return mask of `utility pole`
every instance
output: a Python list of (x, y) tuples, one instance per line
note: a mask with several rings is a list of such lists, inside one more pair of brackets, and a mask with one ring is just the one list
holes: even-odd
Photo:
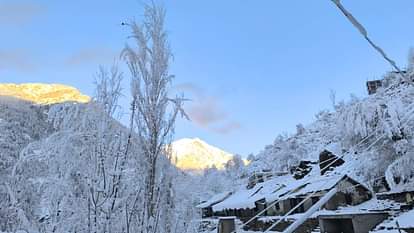
[(348, 11), (345, 8), (341, 3), (340, 0), (331, 0), (338, 8), (344, 15), (363, 36), (368, 43), (379, 53), (380, 53), (383, 58), (395, 69), (395, 71), (403, 77), (403, 79), (409, 83), (413, 83), (412, 82), (402, 71), (397, 65), (395, 61), (390, 58), (384, 51), (382, 48), (377, 45), (369, 38), (367, 30), (364, 27), (361, 23), (359, 23), (357, 19)]

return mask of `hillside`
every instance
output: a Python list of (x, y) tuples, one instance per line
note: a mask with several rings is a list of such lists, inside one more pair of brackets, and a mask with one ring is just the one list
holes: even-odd
[[(385, 176), (392, 189), (407, 189), (414, 186), (414, 172), (411, 168), (414, 164), (414, 124), (413, 115), (414, 109), (412, 103), (414, 96), (414, 87), (404, 82), (400, 74), (391, 72), (384, 75), (381, 82), (383, 86), (374, 94), (361, 98), (352, 96), (348, 102), (342, 101), (336, 103), (333, 110), (325, 110), (318, 113), (314, 122), (306, 126), (298, 125), (297, 132), (289, 136), (278, 135), (273, 143), (265, 147), (256, 157), (249, 167), (250, 172), (266, 169), (277, 171), (288, 171), (298, 164), (300, 160), (318, 161), (319, 154), (325, 147), (339, 155), (344, 156), (347, 166), (342, 172), (352, 176), (372, 187), (377, 185), (377, 180)], [(414, 69), (410, 65), (405, 74), (409, 79), (414, 79)]]
[[(6, 231), (15, 232), (17, 226), (31, 232), (39, 232), (41, 228), (48, 229), (59, 222), (58, 226), (54, 226), (60, 232), (67, 232), (69, 228), (77, 228), (86, 223), (84, 214), (88, 204), (87, 200), (88, 192), (86, 187), (94, 187), (93, 180), (99, 180), (96, 164), (97, 149), (100, 149), (100, 164), (113, 174), (120, 171), (112, 166), (117, 157), (109, 156), (117, 147), (121, 140), (125, 140), (128, 131), (118, 123), (104, 115), (101, 108), (94, 103), (76, 104), (69, 102), (47, 105), (39, 105), (39, 103), (49, 103), (50, 99), (43, 101), (30, 102), (13, 97), (5, 96), (0, 96), (0, 128), (2, 132), (0, 136), (0, 163), (2, 174), (0, 181), (0, 205), (6, 208), (0, 208), (0, 231)], [(133, 166), (129, 165), (130, 173), (128, 177), (129, 182), (139, 183), (140, 166)], [(131, 164), (138, 164), (139, 157), (131, 157), (126, 161)], [(54, 101), (68, 100), (67, 96), (59, 96), (58, 94), (54, 96)], [(132, 145), (130, 149), (131, 153), (139, 154), (138, 146)], [(135, 190), (123, 190), (122, 196), (126, 198)], [(56, 215), (63, 215), (63, 219), (55, 219)], [(100, 127), (100, 122), (105, 122), (105, 128)], [(110, 137), (101, 137), (105, 135)]]
[[(144, 186), (141, 178), (143, 172), (142, 153), (135, 137), (126, 152), (125, 148), (129, 130), (111, 117), (105, 114), (101, 105), (95, 102), (73, 103), (86, 100), (85, 96), (79, 93), (75, 88), (58, 86), (35, 85), (40, 88), (32, 92), (24, 86), (19, 86), (30, 94), (15, 95), (15, 93), (8, 92), (11, 96), (0, 96), (0, 159), (0, 232), (14, 232), (18, 229), (25, 229), (29, 232), (75, 232), (87, 225), (88, 199), (91, 195), (101, 202), (101, 208), (112, 211), (112, 221), (121, 221), (124, 205), (113, 205), (120, 200), (131, 202), (140, 187)], [(120, 231), (115, 223), (112, 230)], [(115, 197), (113, 189), (119, 189)], [(33, 101), (23, 100), (22, 96)], [(98, 197), (105, 194), (105, 198)]]
[[(88, 219), (91, 215), (90, 209), (94, 208), (101, 213), (111, 213), (110, 220), (104, 214), (92, 216), (111, 222), (112, 232), (122, 232), (122, 224), (127, 210), (129, 214), (135, 208), (143, 208), (137, 198), (137, 194), (142, 193), (145, 186), (144, 179), (146, 165), (137, 135), (132, 133), (131, 144), (127, 145), (129, 130), (106, 113), (102, 104), (94, 101), (82, 103), (84, 95), (72, 88), (63, 88), (69, 91), (67, 96), (65, 92), (53, 91), (47, 85), (34, 92), (24, 89), (30, 94), (25, 94), (11, 92), (0, 96), (0, 177), (0, 232), (15, 232), (21, 228), (30, 233), (49, 232), (87, 232)], [(175, 168), (163, 156), (159, 158), (157, 177), (168, 177), (174, 185), (169, 191), (175, 194), (168, 200), (174, 202), (173, 212), (178, 215), (178, 227), (186, 228), (182, 221), (190, 222), (198, 216), (195, 207), (205, 193), (221, 191), (234, 181), (232, 174), (221, 171), (211, 171), (205, 175), (189, 175)], [(179, 152), (184, 154), (183, 158), (206, 163), (199, 167), (215, 164), (219, 166), (233, 158), (230, 154), (213, 147), (202, 141), (188, 139), (177, 143)], [(234, 173), (241, 168), (235, 163), (230, 166)], [(99, 203), (99, 207), (90, 202), (92, 198)], [(101, 233), (105, 231), (104, 225), (99, 225)]]
[[(299, 124), (295, 134), (277, 136), (273, 143), (265, 147), (253, 160), (247, 168), (247, 179), (243, 180), (241, 175), (239, 184), (235, 183), (220, 192), (210, 193), (209, 198), (198, 205), (206, 222), (202, 228), (203, 233), (216, 232), (220, 225), (216, 223), (217, 218), (236, 216), (236, 228), (241, 228), (240, 232), (355, 232), (360, 232), (387, 232), (411, 232), (414, 226), (406, 221), (413, 217), (414, 173), (414, 85), (406, 80), (414, 80), (414, 63), (403, 73), (389, 72), (379, 80), (375, 80), (376, 87), (371, 89), (368, 96), (360, 98), (351, 95), (351, 100), (334, 103), (332, 110), (325, 110), (318, 113), (314, 122), (306, 126)], [(377, 219), (379, 213), (384, 215)]]

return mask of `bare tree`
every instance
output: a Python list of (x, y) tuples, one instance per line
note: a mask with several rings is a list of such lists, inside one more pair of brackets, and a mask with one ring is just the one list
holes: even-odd
[(95, 77), (95, 88), (96, 86), (94, 101), (104, 114), (101, 117), (96, 131), (92, 132), (88, 135), (94, 143), (93, 149), (91, 152), (91, 162), (95, 163), (90, 168), (91, 172), (87, 175), (88, 193), (88, 232), (111, 232), (112, 218), (117, 210), (114, 208), (118, 193), (117, 192), (121, 183), (121, 177), (124, 167), (120, 167), (120, 159), (125, 159), (125, 156), (120, 155), (124, 152), (122, 137), (115, 138), (113, 134), (112, 122), (114, 115), (119, 107), (118, 103), (119, 99), (122, 94), (122, 86), (123, 74), (119, 70), (118, 66), (115, 62), (109, 70), (101, 65)]
[(98, 71), (95, 76), (95, 84), (96, 88), (95, 93), (95, 101), (99, 103), (103, 106), (105, 113), (109, 116), (113, 116), (119, 108), (118, 101), (122, 94), (122, 86), (121, 86), (123, 78), (123, 73), (120, 71), (116, 61), (109, 70), (103, 66), (100, 66)]
[(160, 158), (162, 156), (169, 156), (165, 149), (170, 142), (174, 129), (174, 125), (178, 114), (180, 113), (185, 116), (182, 106), (184, 99), (181, 97), (169, 98), (168, 96), (172, 81), (174, 76), (169, 73), (169, 67), (172, 56), (171, 50), (167, 38), (167, 34), (164, 28), (165, 12), (164, 8), (153, 4), (151, 5), (145, 5), (144, 20), (140, 24), (133, 22), (126, 24), (130, 27), (135, 46), (127, 45), (123, 51), (121, 56), (125, 59), (131, 74), (131, 89), (134, 106), (136, 107), (135, 126), (143, 153), (146, 166), (144, 201), (142, 217), (143, 222), (141, 232), (162, 232), (158, 223), (159, 217), (161, 212), (160, 207), (161, 189), (170, 186), (161, 184), (168, 179), (163, 179), (163, 171), (158, 171)]

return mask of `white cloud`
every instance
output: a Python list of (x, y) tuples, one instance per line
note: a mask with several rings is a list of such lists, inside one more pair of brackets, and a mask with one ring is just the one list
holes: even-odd
[(204, 89), (192, 83), (184, 83), (176, 86), (176, 89), (185, 93), (189, 94), (193, 97), (192, 101), (185, 105), (186, 111), (192, 121), (197, 125), (201, 127), (209, 130), (216, 133), (221, 134), (227, 134), (232, 132), (241, 128), (241, 124), (234, 120), (230, 118), (230, 114), (229, 114), (223, 109), (219, 98), (209, 95), (205, 93)]

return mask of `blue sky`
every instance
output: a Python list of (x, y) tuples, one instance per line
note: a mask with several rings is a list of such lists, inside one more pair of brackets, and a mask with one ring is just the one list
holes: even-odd
[[(293, 133), (297, 123), (309, 124), (319, 110), (330, 108), (329, 92), (334, 89), (338, 99), (347, 99), (352, 92), (361, 97), (366, 96), (365, 81), (379, 77), (391, 68), (364, 40), (329, 0), (308, 1), (304, 0), (277, 1), (271, 0), (211, 0), (205, 1), (183, 0), (163, 1), (167, 11), (167, 26), (174, 55), (171, 72), (177, 76), (174, 82), (176, 90), (184, 91), (187, 96), (194, 100), (185, 107), (193, 118), (191, 122), (180, 120), (176, 128), (176, 138), (189, 137), (199, 137), (212, 144), (231, 152), (246, 155), (251, 152), (257, 153), (280, 133)], [(34, 1), (0, 0), (0, 82), (34, 82), (61, 83), (75, 86), (88, 95), (93, 95), (93, 75), (100, 65), (110, 65), (126, 42), (130, 32), (119, 23), (133, 19), (140, 20), (142, 15), (142, 1), (134, 0), (117, 1), (113, 0), (64, 1), (40, 0)], [(365, 25), (373, 39), (402, 67), (406, 65), (408, 51), (414, 42), (414, 32), (412, 28), (413, 0), (388, 1), (368, 0), (364, 1), (342, 0), (343, 4)], [(126, 111), (128, 107), (126, 97), (122, 102)]]

